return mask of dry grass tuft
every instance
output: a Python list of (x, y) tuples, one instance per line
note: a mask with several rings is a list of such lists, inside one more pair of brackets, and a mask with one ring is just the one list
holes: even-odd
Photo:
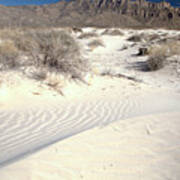
[(150, 47), (148, 53), (149, 51), (149, 55), (152, 56), (167, 56), (168, 52), (169, 52), (169, 48), (165, 45), (154, 45)]
[(124, 34), (124, 33), (117, 29), (112, 30), (110, 29), (106, 29), (103, 33), (102, 31), (102, 35), (106, 35), (119, 36), (123, 36)]
[(99, 39), (96, 39), (88, 43), (88, 46), (93, 49), (99, 47), (100, 46), (104, 47), (104, 45), (103, 41)]
[(80, 39), (86, 39), (96, 37), (98, 37), (98, 34), (94, 32), (86, 32), (88, 33), (83, 33), (79, 36), (77, 37)]
[(162, 37), (160, 35), (155, 33), (151, 34), (147, 33), (141, 33), (138, 35), (142, 37), (140, 38), (142, 38), (148, 42), (158, 40)]
[(168, 41), (170, 42), (165, 42), (167, 43), (152, 46), (149, 50), (150, 57), (149, 58), (147, 61), (148, 66), (150, 70), (157, 70), (163, 67), (164, 67), (165, 64), (167, 60), (167, 58), (176, 55), (180, 55), (180, 42), (178, 41)]
[(0, 54), (2, 55), (13, 54), (14, 55), (18, 53), (18, 50), (15, 45), (13, 41), (7, 40), (6, 41), (2, 41), (0, 44)]
[(17, 29), (3, 28), (5, 29), (0, 29), (0, 39), (3, 40), (7, 40), (7, 39), (11, 40), (18, 36), (22, 33), (22, 30), (18, 29)]
[(36, 69), (41, 68), (46, 68), (47, 71), (56, 71), (60, 73), (68, 74), (74, 78), (82, 78), (83, 74), (89, 70), (89, 65), (86, 60), (82, 58), (80, 49), (78, 44), (72, 36), (63, 31), (45, 31), (31, 30), (27, 30), (15, 35), (11, 37), (11, 41), (8, 41), (8, 43), (3, 43), (2, 47), (0, 47), (0, 51), (3, 56), (1, 59), (0, 64), (4, 63), (5, 66), (8, 62), (4, 57), (6, 56), (11, 59), (11, 63), (14, 67), (16, 62), (15, 59), (15, 53), (23, 55), (28, 56), (27, 60), (23, 60), (23, 64), (20, 65), (26, 67), (32, 66), (36, 68)]
[(152, 34), (148, 36), (147, 39), (148, 41), (152, 41), (160, 39), (160, 35), (156, 34)]
[(142, 39), (140, 35), (133, 35), (127, 39), (128, 41), (137, 42), (141, 42)]
[(180, 42), (178, 41), (171, 41), (164, 43), (165, 44), (154, 45), (149, 48), (149, 53), (151, 56), (155, 56), (157, 55), (169, 57), (175, 55), (180, 55)]
[(158, 70), (164, 67), (165, 63), (165, 56), (164, 56), (158, 55), (160, 56), (150, 56), (148, 60), (147, 61), (147, 65), (150, 71), (153, 71)]
[(14, 42), (9, 40), (5, 40), (7, 41), (2, 41), (0, 44), (0, 70), (4, 69), (13, 68), (19, 63), (17, 62), (16, 62), (18, 54), (18, 50), (15, 46)]
[(149, 55), (150, 55), (147, 61), (147, 64), (150, 71), (153, 71), (158, 70), (164, 67), (166, 58), (167, 56), (168, 51), (167, 46), (161, 46), (157, 45), (152, 47), (149, 49)]
[(78, 32), (83, 33), (83, 30), (82, 29), (77, 27), (73, 27), (72, 30), (73, 32), (78, 33)]

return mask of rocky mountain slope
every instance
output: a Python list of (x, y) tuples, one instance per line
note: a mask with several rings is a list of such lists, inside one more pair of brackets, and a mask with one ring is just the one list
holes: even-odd
[(176, 8), (172, 7), (169, 3), (165, 2), (157, 3), (148, 2), (145, 0), (73, 0), (68, 2), (64, 1), (59, 2), (54, 4), (39, 6), (32, 6), (10, 7), (0, 6), (0, 27), (11, 26), (28, 26), (32, 27), (55, 26), (87, 26), (110, 27), (114, 26), (123, 27), (157, 27), (176, 28), (180, 28), (180, 8)]

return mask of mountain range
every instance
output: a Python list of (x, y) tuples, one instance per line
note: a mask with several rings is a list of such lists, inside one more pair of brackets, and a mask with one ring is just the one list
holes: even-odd
[(108, 27), (125, 27), (132, 28), (157, 27), (172, 28), (176, 28), (180, 29), (180, 8), (176, 7), (173, 7), (168, 3), (164, 1), (159, 3), (155, 3), (144, 0), (74, 0), (70, 1), (61, 1), (54, 4), (51, 4), (39, 6), (32, 5), (24, 6), (9, 6), (7, 7), (0, 5), (0, 27), (15, 27), (19, 26), (28, 27), (53, 27), (58, 26), (62, 27), (67, 26), (76, 26), (81, 27), (85, 26)]

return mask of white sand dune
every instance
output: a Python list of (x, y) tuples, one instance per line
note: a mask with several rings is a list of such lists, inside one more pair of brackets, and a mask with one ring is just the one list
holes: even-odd
[[(126, 80), (115, 79), (113, 80), (106, 78), (99, 78), (93, 83), (97, 85), (96, 89), (93, 89), (93, 86), (83, 90), (82, 86), (79, 89), (85, 98), (81, 99), (77, 96), (77, 101), (70, 101), (71, 97), (61, 102), (62, 96), (56, 103), (51, 100), (43, 101), (43, 95), (39, 100), (40, 102), (33, 103), (29, 102), (29, 106), (24, 107), (24, 104), (16, 109), (4, 109), (0, 110), (0, 148), (1, 152), (0, 157), (0, 165), (2, 166), (16, 160), (22, 156), (33, 152), (41, 148), (78, 133), (96, 126), (104, 126), (112, 122), (138, 116), (168, 112), (179, 111), (180, 109), (180, 95), (172, 92), (154, 92), (142, 93), (141, 88), (148, 88), (144, 85), (140, 85), (140, 91), (134, 88), (129, 86), (129, 95), (123, 95), (122, 87), (128, 85)], [(78, 85), (72, 87), (66, 88), (70, 90), (74, 89), (73, 95), (76, 96), (75, 87), (78, 90)], [(108, 88), (108, 86), (117, 86), (103, 91), (102, 88)], [(27, 104), (28, 99), (23, 99)], [(102, 85), (99, 81), (103, 81)]]
[(179, 113), (164, 113), (164, 114), (145, 116), (138, 118), (128, 119), (125, 121), (120, 121), (112, 124), (104, 128), (96, 128), (72, 137), (49, 147), (27, 158), (9, 166), (0, 169), (1, 179), (6, 180), (31, 180), (42, 180), (77, 179), (96, 180), (100, 179), (105, 180), (115, 179), (138, 180), (163, 180), (167, 179), (176, 180), (180, 179), (180, 159), (179, 155), (180, 151), (180, 147), (179, 138), (180, 138)]
[[(8, 86), (3, 85), (0, 90), (0, 179), (5, 180), (33, 180), (80, 179), (97, 179), (154, 180), (163, 180), (167, 179), (176, 180), (180, 179), (180, 161), (179, 157), (180, 149), (179, 139), (180, 135), (180, 98), (179, 87), (175, 81), (177, 77), (172, 76), (165, 79), (162, 72), (142, 74), (145, 73), (127, 69), (128, 61), (136, 59), (131, 55), (137, 51), (138, 46), (129, 49), (122, 52), (120, 50), (124, 43), (128, 43), (126, 40), (130, 33), (125, 31), (125, 36), (119, 37), (102, 36), (105, 46), (89, 51), (85, 52), (87, 57), (92, 60), (93, 66), (100, 71), (96, 74), (100, 74), (107, 69), (115, 73), (120, 72), (125, 75), (133, 77), (142, 80), (138, 82), (124, 78), (113, 78), (105, 76), (94, 76), (89, 86), (84, 84), (75, 82), (67, 83), (63, 90), (64, 97), (53, 91), (33, 83), (29, 80), (20, 78), (16, 84), (17, 78), (14, 74), (10, 77), (12, 82)], [(79, 40), (82, 45), (86, 46), (88, 40)], [(93, 31), (90, 28), (85, 31)], [(169, 83), (169, 80), (173, 80), (173, 83)]]

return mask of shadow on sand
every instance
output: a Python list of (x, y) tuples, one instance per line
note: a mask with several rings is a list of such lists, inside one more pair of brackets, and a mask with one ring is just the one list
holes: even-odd
[(138, 71), (149, 72), (150, 71), (150, 67), (149, 69), (148, 65), (146, 61), (141, 61), (143, 62), (136, 62), (131, 64), (126, 68), (129, 69), (133, 69)]

